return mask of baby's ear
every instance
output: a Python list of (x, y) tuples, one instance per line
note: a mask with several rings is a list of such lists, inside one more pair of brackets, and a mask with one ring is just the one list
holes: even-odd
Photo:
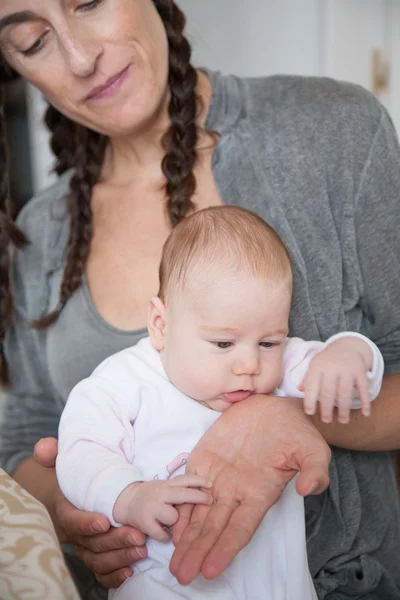
[(154, 348), (161, 352), (164, 348), (164, 343), (166, 319), (166, 313), (164, 304), (159, 297), (153, 297), (150, 302), (148, 310), (148, 330), (151, 341)]

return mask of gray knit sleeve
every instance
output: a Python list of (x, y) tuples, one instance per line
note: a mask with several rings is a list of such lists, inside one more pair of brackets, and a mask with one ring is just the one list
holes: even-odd
[(31, 319), (44, 313), (48, 310), (49, 296), (46, 267), (49, 263), (49, 237), (52, 229), (50, 213), (65, 186), (61, 184), (29, 202), (18, 217), (18, 224), (27, 234), (31, 242), (23, 251), (14, 252), (11, 272), (15, 310), (13, 325), (7, 333), (5, 343), (5, 353), (9, 364), (11, 379), (11, 387), (7, 395), (0, 431), (0, 466), (11, 474), (24, 459), (32, 455), (34, 444), (43, 436), (57, 436), (58, 424), (62, 409), (62, 402), (58, 399), (48, 374), (45, 341), (45, 333), (32, 330), (29, 325)]
[(358, 257), (362, 279), (360, 303), (364, 314), (363, 331), (379, 346), (385, 361), (385, 374), (400, 373), (400, 146), (393, 124), (385, 109), (382, 107), (382, 116), (378, 127), (361, 177), (355, 205), (355, 223)]

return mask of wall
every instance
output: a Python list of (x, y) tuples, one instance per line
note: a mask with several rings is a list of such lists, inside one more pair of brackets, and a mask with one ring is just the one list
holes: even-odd
[(188, 18), (188, 33), (194, 49), (194, 63), (220, 70), (225, 73), (234, 73), (240, 75), (262, 75), (276, 73), (318, 74), (322, 72), (323, 61), (320, 50), (322, 46), (322, 4), (320, 0), (177, 0)]
[[(392, 60), (391, 92), (380, 98), (389, 109), (400, 132), (400, 39), (400, 0), (176, 0), (187, 15), (188, 23), (187, 31), (194, 50), (193, 58), (195, 65), (201, 65), (227, 73), (252, 76), (280, 73), (315, 75), (327, 75), (356, 82), (366, 87), (371, 87), (371, 53), (374, 48), (381, 48)], [(54, 179), (49, 173), (51, 161), (46, 134), (41, 125), (43, 103), (38, 93), (32, 93), (30, 100), (30, 129), (35, 171), (34, 178), (35, 190), (45, 187)]]
[[(357, 83), (368, 89), (373, 89), (373, 51), (379, 51), (383, 62), (389, 62), (391, 58), (391, 39), (392, 33), (389, 25), (391, 18), (391, 0), (336, 0), (325, 0), (325, 14), (324, 27), (326, 34), (324, 40), (324, 54), (325, 58), (324, 73), (332, 77)], [(386, 89), (379, 94), (380, 101), (390, 110), (392, 103), (393, 93)], [(397, 5), (398, 0), (394, 0)]]
[(34, 193), (49, 186), (57, 177), (52, 173), (53, 159), (49, 145), (49, 136), (47, 130), (43, 124), (44, 111), (46, 105), (41, 94), (32, 86), (28, 86), (27, 98), (29, 133), (29, 140), (31, 152), (33, 175), (32, 181)]

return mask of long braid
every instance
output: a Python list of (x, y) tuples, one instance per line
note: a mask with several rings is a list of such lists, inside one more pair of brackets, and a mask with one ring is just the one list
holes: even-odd
[[(191, 198), (195, 190), (196, 184), (193, 169), (196, 159), (197, 129), (196, 124), (197, 98), (195, 92), (197, 77), (196, 71), (190, 64), (191, 48), (182, 33), (185, 25), (185, 16), (171, 0), (160, 0), (155, 4), (166, 29), (169, 45), (169, 81), (171, 96), (169, 111), (171, 126), (162, 139), (166, 152), (162, 165), (163, 172), (167, 180), (166, 189), (168, 200), (167, 206), (172, 225), (175, 226), (188, 212), (193, 206)], [(71, 222), (66, 264), (60, 292), (60, 301), (55, 310), (32, 323), (34, 327), (42, 329), (47, 327), (55, 322), (68, 299), (80, 286), (90, 247), (92, 228), (91, 196), (100, 174), (106, 146), (106, 137), (75, 124), (50, 107), (46, 115), (46, 123), (53, 131), (51, 146), (57, 158), (56, 170), (59, 174), (74, 166), (75, 174), (71, 182), (71, 195), (70, 206)]]
[(5, 93), (4, 84), (16, 78), (16, 74), (9, 69), (0, 58), (0, 383), (6, 386), (9, 382), (8, 369), (3, 347), (6, 329), (10, 326), (13, 314), (13, 307), (10, 276), (10, 243), (18, 249), (24, 247), (28, 242), (26, 235), (14, 224), (12, 204), (9, 195), (9, 168), (8, 151), (5, 136), (4, 99)]
[[(198, 105), (196, 94), (197, 73), (190, 63), (191, 51), (189, 43), (183, 35), (185, 17), (172, 0), (155, 0), (155, 5), (165, 26), (169, 45), (169, 82), (171, 97), (169, 108), (171, 124), (162, 141), (166, 154), (162, 163), (163, 172), (166, 179), (167, 207), (173, 227), (194, 207), (191, 198), (195, 191), (196, 183), (193, 171), (197, 156), (196, 152), (197, 138), (196, 116)], [(93, 189), (98, 181), (100, 175), (107, 143), (106, 137), (74, 123), (50, 106), (46, 114), (46, 123), (52, 132), (51, 146), (56, 158), (56, 172), (60, 175), (72, 167), (75, 171), (70, 186), (71, 191), (69, 203), (70, 219), (70, 232), (59, 303), (54, 311), (32, 322), (32, 326), (39, 329), (44, 329), (55, 322), (66, 302), (80, 286), (90, 248), (92, 236), (92, 222), (91, 199)]]
[(157, 0), (155, 5), (164, 23), (169, 45), (169, 82), (171, 97), (169, 107), (169, 114), (171, 121), (171, 125), (163, 138), (163, 145), (166, 151), (162, 164), (163, 173), (167, 180), (166, 189), (168, 200), (167, 206), (172, 226), (180, 222), (194, 206), (191, 199), (196, 189), (196, 181), (193, 171), (197, 156), (196, 148), (198, 137), (198, 132), (196, 121), (198, 106), (198, 99), (196, 95), (197, 74), (190, 62), (191, 56), (191, 48), (183, 33), (186, 22), (185, 16), (172, 0)]
[(50, 104), (46, 111), (44, 120), (47, 127), (52, 133), (50, 144), (51, 149), (56, 159), (54, 170), (59, 176), (75, 166), (75, 161), (77, 150), (76, 146), (77, 124), (70, 120), (52, 106)]
[(68, 300), (80, 286), (90, 248), (92, 236), (92, 214), (91, 203), (92, 191), (99, 178), (103, 162), (106, 145), (106, 137), (100, 134), (74, 123), (50, 107), (46, 115), (46, 123), (54, 128), (51, 145), (57, 159), (56, 170), (60, 174), (74, 166), (75, 171), (70, 184), (69, 210), (70, 214), (70, 230), (64, 272), (60, 290), (60, 298), (57, 307), (50, 313), (32, 322), (32, 326), (37, 329), (43, 329), (54, 323)]

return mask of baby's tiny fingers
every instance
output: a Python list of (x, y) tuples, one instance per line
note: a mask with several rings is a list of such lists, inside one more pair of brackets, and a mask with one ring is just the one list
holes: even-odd
[(319, 398), (321, 419), (324, 423), (328, 423), (332, 422), (333, 409), (336, 395), (336, 388), (337, 388), (335, 376), (325, 376), (322, 381), (320, 389), (320, 393)]
[(357, 377), (356, 384), (361, 404), (361, 411), (364, 416), (370, 416), (371, 412), (371, 400), (368, 381), (366, 374), (364, 374)]
[(319, 372), (312, 372), (310, 370), (302, 384), (304, 389), (304, 410), (306, 414), (310, 415), (314, 415), (316, 412), (316, 408), (319, 394), (321, 375)]
[(171, 536), (160, 523), (156, 522), (156, 520), (152, 519), (145, 528), (147, 535), (156, 540), (161, 542), (165, 542), (169, 540)]
[(348, 377), (342, 376), (339, 381), (337, 389), (338, 421), (343, 424), (347, 424), (350, 419), (350, 410), (352, 401), (352, 397), (354, 386), (354, 382), (353, 377)]
[(212, 482), (206, 478), (199, 475), (189, 474), (183, 474), (185, 475), (180, 475), (169, 480), (169, 486), (173, 487), (177, 486), (178, 487), (183, 487), (208, 488), (212, 488)]
[(169, 489), (166, 493), (165, 499), (167, 503), (172, 504), (206, 504), (208, 505), (213, 503), (212, 497), (206, 492), (196, 489), (180, 486), (182, 487), (174, 487)]
[(164, 503), (158, 508), (156, 517), (158, 521), (164, 525), (169, 526), (174, 525), (177, 521), (179, 517), (178, 510), (168, 503)]

